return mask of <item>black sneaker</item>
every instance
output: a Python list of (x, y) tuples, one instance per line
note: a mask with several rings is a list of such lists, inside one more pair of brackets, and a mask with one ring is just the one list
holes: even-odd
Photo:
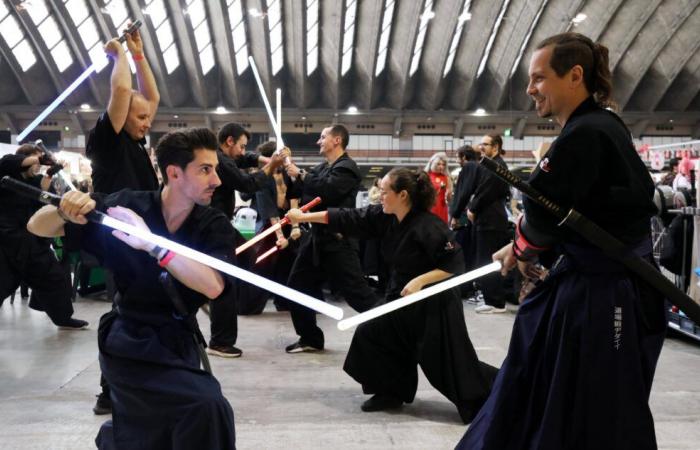
[(388, 410), (393, 409), (397, 409), (403, 405), (403, 401), (392, 396), (385, 394), (375, 394), (369, 399), (364, 402), (361, 406), (361, 410), (365, 412), (371, 412)]
[(294, 354), (295, 353), (300, 353), (304, 352), (309, 353), (319, 352), (323, 351), (323, 347), (318, 347), (302, 344), (299, 340), (295, 343), (290, 345), (285, 348), (286, 353)]
[(242, 356), (242, 351), (236, 347), (231, 345), (221, 345), (223, 346), (215, 345), (209, 345), (206, 350), (206, 353), (211, 355), (216, 356), (227, 358), (237, 358)]
[(112, 413), (112, 405), (110, 397), (103, 392), (97, 395), (96, 394), (97, 400), (94, 407), (93, 406), (93, 411), (95, 415), (104, 415)]
[(87, 321), (76, 319), (71, 318), (66, 321), (58, 323), (56, 323), (59, 329), (64, 330), (75, 330), (86, 329), (89, 324)]

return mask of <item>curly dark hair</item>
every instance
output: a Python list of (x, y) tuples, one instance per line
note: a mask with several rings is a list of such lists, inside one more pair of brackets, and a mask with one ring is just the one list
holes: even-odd
[(429, 176), (424, 170), (413, 170), (405, 168), (394, 168), (388, 172), (387, 176), (389, 177), (391, 189), (397, 194), (406, 189), (413, 209), (424, 211), (429, 210), (435, 202), (436, 193)]
[(163, 183), (168, 184), (168, 178), (166, 170), (169, 165), (175, 165), (185, 170), (187, 166), (195, 157), (194, 150), (205, 149), (214, 151), (218, 148), (217, 139), (213, 132), (207, 128), (188, 128), (190, 129), (179, 130), (167, 133), (158, 141), (155, 151), (157, 162), (163, 177)]

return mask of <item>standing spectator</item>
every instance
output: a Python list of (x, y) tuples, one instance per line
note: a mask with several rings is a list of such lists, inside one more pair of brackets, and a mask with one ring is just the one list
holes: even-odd
[(436, 192), (436, 199), (431, 211), (440, 218), (447, 224), (449, 223), (448, 216), (448, 206), (453, 194), (453, 183), (449, 172), (447, 155), (443, 152), (438, 152), (432, 156), (426, 165), (424, 170), (428, 174)]
[[(476, 240), (474, 236), (474, 226), (467, 218), (467, 206), (476, 188), (479, 166), (478, 162), (479, 154), (469, 144), (457, 149), (458, 162), (461, 168), (455, 187), (453, 198), (450, 207), (450, 226), (456, 233), (456, 239), (462, 248), (464, 258), (465, 268), (468, 271), (473, 269), (475, 265), (475, 254)], [(461, 287), (463, 298), (471, 298), (473, 294), (473, 283), (465, 283)]]
[[(510, 226), (507, 215), (506, 202), (510, 193), (509, 188), (506, 184), (479, 166), (477, 183), (471, 200), (468, 205), (467, 217), (475, 228), (475, 265), (480, 266), (491, 262), (492, 254), (508, 242), (510, 238)], [(507, 294), (503, 284), (503, 280), (498, 273), (492, 273), (480, 279), (479, 283), (484, 297), (484, 304), (476, 307), (476, 312), (481, 314), (502, 313), (506, 311), (505, 303)], [(479, 145), (483, 156), (492, 159), (501, 166), (507, 167), (501, 156), (503, 152), (501, 135), (485, 135)]]

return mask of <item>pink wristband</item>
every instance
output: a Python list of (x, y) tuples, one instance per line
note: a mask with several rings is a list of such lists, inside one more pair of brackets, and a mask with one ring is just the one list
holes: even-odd
[(169, 250), (166, 254), (158, 263), (160, 267), (165, 268), (169, 263), (176, 255), (177, 254)]

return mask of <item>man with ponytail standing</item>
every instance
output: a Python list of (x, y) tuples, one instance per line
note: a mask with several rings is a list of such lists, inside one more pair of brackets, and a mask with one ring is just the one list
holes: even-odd
[[(657, 360), (663, 344), (665, 321), (663, 297), (604, 253), (567, 228), (558, 226), (556, 218), (526, 198), (524, 215), (519, 218), (514, 240), (493, 256), (504, 263), (504, 272), (516, 266), (526, 276), (538, 275), (537, 262), (550, 267), (549, 276), (526, 297), (515, 320), (510, 347), (488, 400), (459, 444), (458, 449), (656, 449), (653, 420), (648, 401)], [(577, 33), (567, 33), (550, 37), (539, 43), (530, 63), (528, 91), (540, 117), (553, 117), (562, 127), (561, 133), (531, 176), (530, 184), (565, 210), (572, 207), (628, 245), (628, 251), (651, 262), (650, 218), (655, 212), (652, 180), (635, 150), (629, 131), (617, 115), (607, 110), (612, 90), (607, 48)]]

